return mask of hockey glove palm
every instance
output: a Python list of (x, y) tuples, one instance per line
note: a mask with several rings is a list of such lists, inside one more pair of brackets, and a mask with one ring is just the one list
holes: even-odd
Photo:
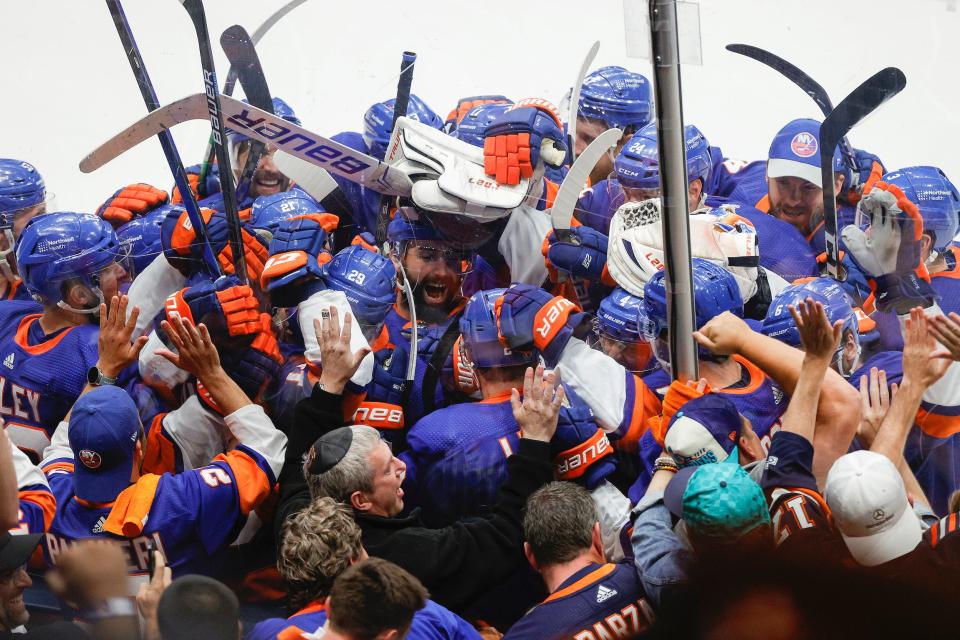
[(127, 223), (135, 217), (144, 215), (164, 204), (169, 200), (166, 192), (147, 184), (139, 183), (129, 185), (118, 190), (99, 207), (96, 213), (115, 228)]
[(571, 232), (577, 239), (578, 243), (563, 242), (558, 240), (552, 231), (547, 237), (546, 262), (549, 271), (551, 267), (557, 270), (570, 274), (574, 277), (586, 279), (592, 282), (601, 282), (615, 286), (606, 270), (608, 240), (607, 236), (589, 227), (580, 226), (571, 228)]
[(502, 114), (496, 117), (485, 132), (484, 147), (485, 172), (502, 184), (516, 185), (524, 178), (530, 178), (541, 160), (548, 166), (557, 167), (563, 165), (566, 155), (565, 135), (555, 106), (543, 99), (526, 99), (518, 102)]
[(195, 325), (204, 322), (210, 327), (224, 326), (230, 337), (253, 334), (260, 331), (259, 303), (249, 286), (241, 286), (234, 276), (225, 276), (212, 283), (201, 284), (185, 288), (168, 297), (165, 304), (165, 314), (168, 321), (173, 317), (189, 318)]

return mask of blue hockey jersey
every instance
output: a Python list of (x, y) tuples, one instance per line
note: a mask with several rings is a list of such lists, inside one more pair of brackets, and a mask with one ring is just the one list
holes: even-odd
[[(480, 636), (465, 620), (431, 600), (427, 600), (426, 606), (414, 614), (410, 629), (405, 637), (410, 640), (479, 640)], [(245, 636), (245, 640), (290, 640), (302, 638), (302, 634), (313, 634), (326, 623), (327, 613), (323, 602), (316, 601), (311, 603), (287, 619), (279, 618), (272, 618), (261, 621)]]
[(97, 362), (99, 327), (93, 324), (65, 328), (46, 335), (38, 322), (43, 310), (35, 302), (0, 301), (0, 362), (4, 363), (0, 371), (0, 411), (12, 442), (39, 462), (58, 424), (68, 412), (86, 384), (87, 371)]
[(633, 563), (601, 564), (592, 563), (570, 576), (542, 603), (532, 609), (508, 631), (504, 640), (594, 640), (637, 637), (653, 624), (654, 614), (646, 598)]

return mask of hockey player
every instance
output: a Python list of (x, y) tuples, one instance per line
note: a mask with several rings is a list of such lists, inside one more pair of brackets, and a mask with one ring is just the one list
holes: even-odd
[[(337, 214), (346, 221), (351, 220), (355, 226), (354, 233), (377, 233), (377, 222), (381, 206), (382, 196), (378, 192), (338, 176), (332, 175), (339, 188), (325, 198), (323, 204), (330, 211)], [(363, 133), (349, 131), (336, 134), (331, 139), (383, 161), (392, 132), (395, 98), (372, 104), (364, 115)], [(410, 94), (406, 116), (435, 129), (443, 128), (443, 120), (418, 96)]]
[[(652, 87), (646, 77), (618, 66), (605, 66), (587, 75), (583, 81), (577, 114), (577, 129), (576, 151), (578, 155), (599, 135), (611, 127), (623, 130), (623, 135), (614, 153), (618, 153), (630, 137), (653, 119)], [(591, 184), (597, 184), (612, 172), (612, 156), (607, 155), (602, 158), (590, 173)]]
[(132, 280), (145, 270), (153, 260), (163, 252), (161, 237), (161, 227), (167, 215), (174, 205), (166, 205), (153, 210), (143, 216), (134, 218), (116, 229), (117, 238), (119, 243), (122, 257), (122, 264)]
[[(659, 370), (659, 364), (653, 356), (650, 347), (643, 334), (643, 327), (648, 321), (642, 298), (632, 295), (618, 287), (600, 303), (595, 322), (595, 329), (600, 347), (602, 351), (632, 373), (645, 377)], [(658, 381), (668, 385), (670, 380), (664, 378)], [(659, 386), (655, 383), (648, 386), (654, 387)]]
[[(425, 522), (438, 526), (446, 525), (464, 516), (477, 515), (494, 503), (498, 488), (507, 478), (506, 458), (516, 449), (519, 438), (516, 421), (511, 417), (511, 392), (522, 389), (525, 369), (536, 362), (534, 351), (510, 350), (500, 343), (497, 333), (494, 305), (504, 290), (495, 289), (476, 293), (468, 303), (459, 324), (465, 351), (476, 374), (483, 399), (480, 403), (466, 403), (440, 409), (421, 418), (408, 433), (409, 450), (400, 456), (408, 467), (404, 490), (410, 503), (421, 507)], [(589, 489), (596, 487), (616, 468), (607, 436), (597, 428), (588, 409), (572, 396), (569, 404), (561, 410), (559, 425), (552, 444), (558, 476), (563, 479), (581, 478)]]
[(0, 159), (0, 275), (1, 299), (31, 301), (31, 294), (24, 287), (16, 264), (14, 250), (16, 240), (28, 222), (36, 216), (46, 212), (48, 198), (44, 182), (38, 171), (29, 163), (13, 159)]
[(632, 562), (613, 564), (606, 561), (597, 512), (589, 495), (584, 489), (570, 483), (554, 482), (539, 489), (528, 499), (523, 521), (524, 539), (524, 552), (530, 565), (540, 573), (550, 594), (544, 601), (532, 609), (508, 631), (505, 639), (634, 637), (647, 630), (653, 621), (654, 615)]
[[(730, 196), (730, 200), (748, 205), (790, 224), (803, 234), (817, 255), (824, 251), (823, 228), (823, 191), (821, 181), (819, 146), (820, 122), (810, 119), (798, 119), (790, 122), (778, 131), (770, 146), (765, 175), (760, 176), (758, 171), (753, 172), (755, 177), (742, 179)], [(838, 148), (833, 155), (835, 193), (840, 193), (845, 181), (844, 166)], [(854, 211), (851, 207), (838, 205), (838, 229), (852, 222)]]
[[(46, 540), (45, 553), (49, 564), (56, 564), (58, 554), (74, 540), (95, 537), (120, 541), (128, 552), (131, 574), (144, 575), (147, 571), (150, 546), (162, 551), (175, 575), (215, 572), (226, 545), (234, 539), (250, 512), (269, 496), (283, 461), (286, 440), (265, 415), (224, 372), (206, 327), (176, 320), (163, 326), (178, 352), (162, 352), (171, 362), (195, 375), (224, 414), (236, 446), (204, 467), (173, 475), (140, 474), (144, 448), (143, 431), (133, 402), (123, 390), (102, 381), (89, 385), (72, 409), (67, 421), (60, 423), (42, 464), (60, 507)], [(143, 342), (129, 343), (135, 322), (124, 322), (119, 302), (115, 297), (101, 324), (100, 365), (121, 370), (134, 361)]]
[(12, 301), (0, 307), (0, 350), (6, 363), (2, 375), (1, 408), (11, 440), (38, 461), (57, 424), (68, 411), (90, 377), (97, 378), (102, 375), (93, 368), (97, 358), (97, 326), (93, 324), (104, 296), (114, 296), (130, 280), (120, 263), (117, 238), (109, 224), (94, 215), (63, 212), (36, 217), (24, 228), (16, 245), (17, 260), (26, 288), (43, 307), (33, 302)]

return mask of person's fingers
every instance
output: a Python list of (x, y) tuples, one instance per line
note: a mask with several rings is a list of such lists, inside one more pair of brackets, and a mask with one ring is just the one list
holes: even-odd
[(534, 371), (532, 367), (527, 367), (524, 375), (523, 390), (523, 394), (524, 398), (528, 398), (532, 397), (533, 382), (534, 376)]
[(148, 336), (140, 336), (132, 343), (131, 348), (131, 359), (137, 359), (140, 353), (148, 341)]
[(869, 382), (866, 375), (860, 375), (859, 386), (861, 400), (861, 404), (864, 410), (870, 407), (870, 397)]
[(551, 403), (554, 409), (559, 409), (563, 405), (565, 397), (565, 387), (561, 386), (557, 386), (553, 399)]
[(879, 377), (877, 368), (873, 367), (870, 371), (870, 398), (872, 406), (876, 406), (879, 399)]
[(515, 416), (522, 411), (523, 404), (520, 398), (519, 392), (514, 387), (511, 391), (511, 396), (510, 400), (512, 409)]
[(180, 322), (178, 316), (173, 316), (171, 321), (165, 320), (161, 321), (161, 327), (178, 351), (183, 347), (183, 340), (180, 331)]
[(884, 369), (879, 369), (877, 391), (881, 406), (886, 409), (888, 404), (887, 383), (887, 375)]
[[(340, 341), (345, 345), (349, 345), (351, 341), (352, 331), (352, 315), (348, 312), (344, 317), (343, 326), (339, 334)], [(336, 316), (332, 319), (336, 322)]]
[(125, 326), (127, 320), (126, 315), (129, 299), (127, 295), (121, 295), (118, 300), (118, 304), (116, 317), (113, 319), (115, 327), (120, 328)]
[(204, 323), (200, 323), (197, 327), (198, 334), (200, 338), (202, 344), (209, 349), (214, 349), (216, 348), (214, 344), (208, 328)]
[(118, 296), (112, 296), (110, 300), (108, 315), (108, 326), (112, 327), (116, 326), (116, 322), (118, 311), (120, 301)]
[(696, 387), (696, 391), (701, 394), (705, 392), (708, 383), (706, 378), (702, 377), (698, 381)]
[(943, 316), (935, 316), (931, 318), (930, 329), (937, 331), (940, 341), (946, 343), (957, 345), (960, 341), (960, 325), (952, 319), (958, 315), (954, 312), (951, 312), (951, 318), (949, 319)]
[(793, 319), (795, 324), (799, 331), (803, 326), (803, 320), (801, 312), (793, 305), (788, 305), (788, 310)]
[(354, 352), (353, 357), (353, 364), (356, 365), (360, 363), (370, 352), (371, 354), (371, 349), (364, 347)]
[(542, 365), (538, 365), (535, 370), (532, 383), (531, 392), (536, 391), (536, 397), (538, 398), (543, 396), (543, 383), (544, 369)]
[(339, 309), (335, 306), (331, 305), (329, 309), (330, 320), (329, 321), (329, 329), (331, 333), (331, 337), (335, 339), (339, 338), (341, 331), (341, 326), (339, 318)]
[(696, 331), (692, 333), (696, 342), (709, 350), (713, 351), (717, 347), (716, 343), (701, 331)]
[(170, 351), (166, 349), (156, 349), (153, 354), (164, 358), (179, 368), (180, 363), (179, 356)]
[(126, 321), (125, 328), (128, 334), (132, 334), (133, 330), (137, 327), (136, 326), (140, 313), (140, 307), (135, 304), (130, 312), (129, 318)]
[(313, 318), (313, 327), (316, 339), (321, 349), (324, 347), (324, 342), (321, 321), (319, 318)]
[(165, 566), (163, 572), (162, 571), (163, 577), (162, 586), (164, 589), (169, 586), (172, 582), (172, 570), (169, 566)]

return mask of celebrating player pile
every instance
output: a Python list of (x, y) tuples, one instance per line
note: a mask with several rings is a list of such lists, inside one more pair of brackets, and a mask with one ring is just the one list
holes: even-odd
[[(37, 602), (23, 591), (46, 567), (50, 592), (77, 623), (49, 629), (123, 639), (137, 634), (137, 605), (149, 638), (530, 638), (600, 640), (645, 636), (690, 637), (824, 637), (938, 628), (960, 600), (960, 263), (960, 192), (938, 166), (886, 168), (877, 155), (851, 146), (846, 132), (904, 87), (903, 73), (888, 67), (834, 106), (820, 84), (786, 61), (748, 44), (729, 49), (768, 64), (804, 88), (823, 110), (824, 121), (784, 116), (764, 158), (750, 163), (724, 157), (714, 136), (672, 113), (663, 82), (617, 65), (591, 69), (594, 46), (571, 93), (568, 115), (544, 98), (477, 92), (437, 112), (425, 101), (432, 78), (411, 94), (415, 54), (404, 53), (398, 90), (356, 116), (362, 131), (314, 134), (287, 100), (271, 95), (254, 46), (272, 24), (304, 0), (291, 1), (251, 35), (235, 24), (220, 39), (231, 65), (221, 91), (202, 0), (181, 0), (197, 32), (204, 90), (174, 103), (160, 103), (119, 0), (106, 1), (149, 113), (82, 159), (87, 173), (157, 136), (171, 174), (168, 185), (149, 185), (133, 174), (92, 212), (58, 211), (37, 167), (20, 159), (0, 159), (0, 410), (0, 514), (9, 533), (0, 539), (0, 634), (20, 630)], [(190, 119), (210, 122), (208, 151), (184, 163), (168, 129)], [(692, 303), (692, 332), (677, 325), (679, 302)], [(231, 97), (238, 81), (247, 100)]]

